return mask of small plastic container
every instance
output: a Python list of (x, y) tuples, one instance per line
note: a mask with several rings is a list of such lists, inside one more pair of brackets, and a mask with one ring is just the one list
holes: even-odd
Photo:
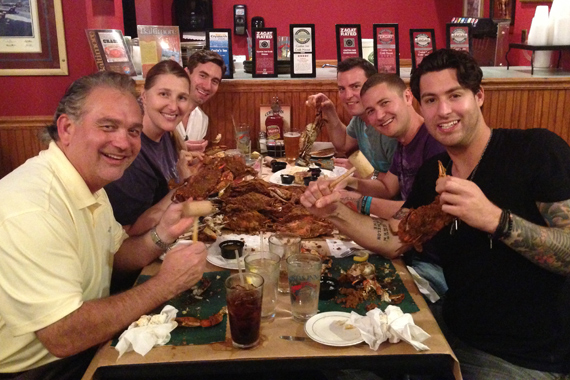
[(319, 168), (310, 168), (309, 171), (311, 172), (311, 176), (314, 177), (318, 178), (321, 174), (321, 169)]
[(272, 172), (274, 173), (281, 170), (285, 169), (287, 167), (287, 163), (282, 161), (273, 161), (271, 162)]
[(237, 250), (239, 258), (243, 256), (243, 248), (245, 244), (242, 240), (227, 240), (219, 243), (219, 245), (221, 252), (223, 258), (228, 259), (235, 259), (235, 251)]
[(322, 276), (320, 280), (320, 284), (319, 299), (322, 300), (329, 300), (333, 298), (337, 295), (339, 286), (338, 280), (332, 277), (328, 276)]
[(309, 186), (309, 183), (313, 181), (316, 181), (318, 178), (319, 177), (309, 176), (308, 177), (304, 177), (303, 179), (305, 186)]
[(282, 184), (286, 184), (288, 185), (292, 184), (295, 178), (294, 175), (286, 174), (281, 174), (281, 180)]

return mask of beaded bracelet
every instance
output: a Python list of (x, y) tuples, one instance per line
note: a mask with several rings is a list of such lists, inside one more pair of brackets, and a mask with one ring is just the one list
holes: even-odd
[(372, 199), (372, 197), (368, 196), (367, 195), (363, 201), (364, 206), (365, 205), (363, 214), (366, 215), (370, 215), (370, 210)]
[(363, 196), (361, 199), (360, 209), (359, 207), (359, 209), (361, 214), (365, 214), (366, 201), (368, 197), (367, 196)]

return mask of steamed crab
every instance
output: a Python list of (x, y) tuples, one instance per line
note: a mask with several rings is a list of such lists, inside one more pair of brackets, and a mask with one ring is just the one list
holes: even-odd
[[(400, 251), (408, 250), (411, 245), (419, 252), (423, 251), (422, 244), (434, 237), (440, 230), (453, 221), (454, 217), (442, 211), (439, 194), (431, 204), (414, 209), (410, 209), (409, 211), (399, 223), (397, 233), (400, 240), (404, 244)], [(439, 160), (439, 178), (446, 177), (446, 169)]]
[(309, 164), (310, 154), (312, 147), (322, 128), (326, 121), (322, 117), (322, 111), (319, 106), (317, 109), (316, 116), (314, 122), (307, 125), (305, 129), (302, 133), (300, 139), (300, 148), (299, 161), (307, 166)]

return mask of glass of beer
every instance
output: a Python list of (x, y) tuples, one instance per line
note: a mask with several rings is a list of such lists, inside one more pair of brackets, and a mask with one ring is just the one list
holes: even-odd
[(253, 273), (241, 273), (242, 279), (239, 273), (228, 276), (225, 282), (226, 297), (231, 336), (233, 346), (237, 348), (250, 348), (256, 346), (259, 342), (264, 279), (261, 275)]
[(264, 279), (262, 309), (261, 318), (269, 320), (274, 318), (277, 300), (279, 271), (280, 265), (280, 257), (268, 251), (261, 251), (254, 253), (250, 253), (244, 258), (246, 270), (249, 272), (256, 273), (262, 275)]
[(310, 254), (295, 254), (287, 258), (288, 278), (290, 290), (291, 309), (294, 320), (305, 322), (313, 316), (317, 314), (319, 297), (321, 272), (321, 261), (320, 257)]
[(269, 241), (269, 252), (276, 254), (281, 258), (279, 275), (278, 290), (281, 293), (289, 293), (289, 288), (286, 259), (291, 255), (300, 253), (301, 247), (301, 237), (292, 233), (280, 232), (270, 236)]
[(284, 137), (285, 153), (286, 161), (291, 164), (294, 164), (296, 160), (299, 156), (300, 146), (299, 147), (300, 141), (300, 132), (288, 132), (284, 133)]

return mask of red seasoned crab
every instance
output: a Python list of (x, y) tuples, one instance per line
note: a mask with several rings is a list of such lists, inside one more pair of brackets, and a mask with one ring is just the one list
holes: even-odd
[[(442, 211), (439, 194), (431, 204), (414, 209), (410, 209), (403, 219), (399, 222), (397, 234), (404, 246), (399, 250), (406, 250), (411, 245), (419, 252), (423, 251), (422, 244), (431, 239), (444, 227), (452, 222), (455, 217)], [(446, 177), (446, 172), (440, 160), (439, 162), (439, 178)]]

